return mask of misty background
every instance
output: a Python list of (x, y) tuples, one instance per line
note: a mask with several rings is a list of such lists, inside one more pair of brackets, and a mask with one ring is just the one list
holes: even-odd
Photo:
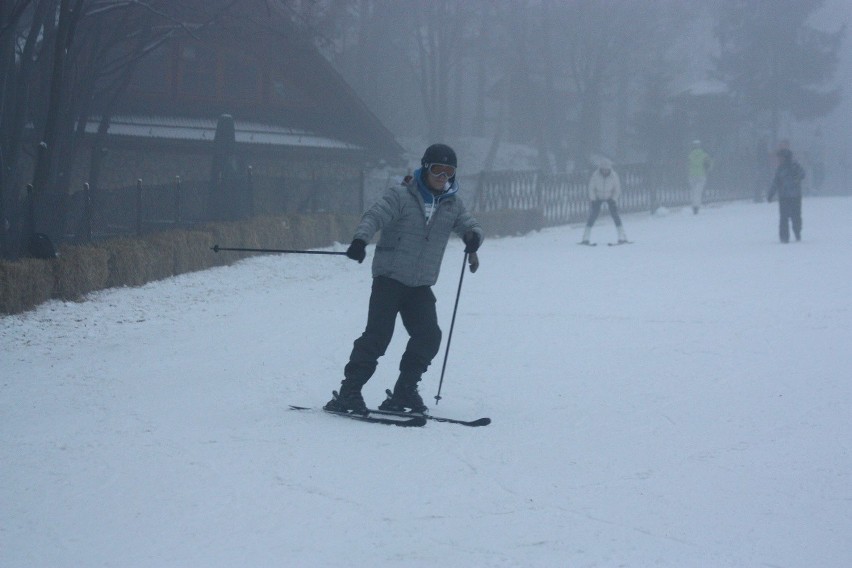
[[(424, 146), (440, 140), (457, 148), (462, 176), (484, 171), (529, 170), (556, 174), (589, 167), (601, 154), (623, 164), (642, 164), (658, 171), (682, 172), (691, 140), (700, 139), (721, 173), (755, 188), (744, 193), (758, 196), (769, 183), (778, 144), (788, 144), (807, 171), (807, 192), (845, 193), (848, 176), (852, 111), (846, 87), (852, 76), (852, 54), (845, 34), (852, 7), (847, 0), (603, 0), (152, 0), (129, 3), (105, 0), (8, 0), (0, 3), (0, 192), (4, 251), (10, 226), (18, 227), (26, 209), (20, 205), (24, 185), (31, 184), (35, 198), (50, 192), (65, 196), (80, 191), (84, 179), (95, 188), (104, 160), (99, 145), (87, 160), (80, 149), (84, 140), (108, 133), (111, 108), (118, 108), (147, 62), (170, 50), (209, 49), (202, 37), (228, 37), (236, 23), (277, 30), (285, 59), (302, 61), (301, 66), (274, 65), (290, 85), (306, 85), (300, 95), (322, 100), (314, 131), (345, 143), (369, 148), (371, 139), (393, 151), (383, 129), (407, 152), (402, 164), (365, 156), (359, 165), (367, 180), (380, 180), (417, 166)], [(329, 64), (346, 82), (316, 82), (313, 71)], [(301, 116), (291, 110), (267, 121), (280, 127), (297, 126)], [(55, 216), (37, 212), (31, 224), (49, 233)], [(303, 44), (318, 50), (328, 63), (311, 67)], [(253, 64), (264, 58), (257, 45), (245, 46)], [(355, 104), (343, 113), (360, 119), (341, 121), (339, 101)], [(207, 180), (210, 166), (192, 167), (192, 175)], [(230, 79), (232, 93), (249, 86)], [(169, 119), (184, 117), (175, 105)], [(232, 111), (224, 106), (207, 120)], [(388, 169), (374, 179), (369, 170)], [(322, 96), (330, 91), (344, 93), (336, 98)], [(256, 162), (257, 156), (244, 156), (246, 164)], [(360, 115), (375, 115), (374, 125)]]
[[(569, 557), (574, 565), (769, 566), (849, 566), (850, 520), (848, 244), (852, 199), (808, 196), (806, 238), (800, 245), (776, 246), (775, 206), (740, 202), (699, 215), (635, 216), (627, 229), (640, 246), (579, 248), (577, 227), (566, 226), (490, 241), (487, 264), (466, 282), (440, 414), (465, 418), (494, 416), (494, 424), (471, 433), (447, 424), (391, 432), (331, 418), (286, 412), (286, 404), (321, 404), (335, 386), (367, 304), (351, 301), (353, 290), (369, 288), (370, 267), (339, 258), (267, 254), (230, 266), (92, 294), (87, 302), (55, 301), (26, 314), (1, 317), (2, 405), (0, 565), (348, 565), (356, 557), (374, 565), (557, 565)], [(79, 126), (89, 124), (90, 102), (117, 102), (146, 58), (192, 43), (202, 28), (218, 38), (228, 34), (227, 19), (246, 12), (286, 14), (304, 41), (316, 46), (367, 108), (407, 151), (403, 164), (365, 160), (343, 173), (354, 178), (374, 167), (394, 176), (417, 164), (426, 143), (442, 140), (458, 149), (461, 177), (485, 170), (580, 172), (602, 153), (623, 173), (631, 166), (682, 173), (690, 141), (699, 137), (716, 161), (715, 176), (754, 163), (754, 173), (733, 178), (766, 191), (775, 148), (786, 139), (806, 169), (809, 194), (849, 193), (852, 56), (846, 30), (852, 11), (850, 0), (623, 0), (619, 1), (361, 0), (0, 0), (0, 220), (28, 182), (39, 192), (82, 192), (66, 173), (78, 162)], [(457, 264), (436, 285), (444, 326), (454, 320)], [(184, 167), (207, 183), (212, 159), (206, 155)], [(139, 256), (96, 251), (102, 266), (117, 257), (136, 267)], [(160, 139), (145, 139), (144, 151), (168, 153)], [(461, 260), (463, 243), (453, 238), (446, 258)], [(367, 396), (378, 402), (386, 385), (377, 377)], [(81, 167), (96, 179), (98, 152)], [(339, 132), (334, 140), (357, 140), (364, 132)], [(818, 164), (826, 169), (823, 187), (813, 185)], [(313, 82), (308, 67), (291, 81)]]
[(417, 137), (427, 140), (452, 140), (467, 136), (489, 138), (493, 148), (482, 168), (510, 169), (517, 164), (493, 164), (496, 145), (519, 142), (537, 149), (537, 168), (561, 172), (599, 152), (622, 162), (680, 162), (690, 139), (700, 138), (713, 154), (755, 152), (760, 145), (769, 155), (781, 140), (789, 140), (801, 159), (825, 160), (829, 174), (843, 180), (848, 174), (850, 103), (842, 87), (849, 82), (852, 59), (844, 34), (852, 6), (843, 0), (669, 1), (471, 1), (440, 0), (435, 2), (372, 0), (348, 2), (301, 2), (293, 6), (307, 26), (315, 31), (327, 56), (388, 128), (400, 138)]

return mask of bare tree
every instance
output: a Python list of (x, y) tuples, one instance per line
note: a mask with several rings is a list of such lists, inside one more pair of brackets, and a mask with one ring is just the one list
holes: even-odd
[[(125, 1), (105, 2), (93, 0), (33, 0), (14, 22), (6, 19), (0, 46), (6, 47), (8, 34), (14, 37), (12, 56), (3, 49), (3, 61), (13, 70), (3, 82), (0, 145), (4, 159), (4, 174), (0, 179), (5, 214), (4, 253), (6, 257), (18, 254), (21, 243), (14, 233), (44, 232), (55, 238), (63, 234), (64, 206), (79, 145), (90, 121), (93, 105), (99, 109), (99, 137), (106, 134), (114, 104), (126, 89), (139, 61), (178, 34), (193, 34), (192, 29), (179, 18), (183, 12), (198, 7), (198, 2), (171, 0)], [(32, 181), (34, 226), (24, 227), (26, 217), (21, 209), (18, 191), (21, 181), (19, 158), (27, 148), (23, 137), (26, 121), (31, 121), (37, 139)], [(211, 5), (208, 23), (216, 22), (216, 15), (233, 7), (237, 0), (223, 1)], [(97, 188), (100, 153), (93, 151), (90, 176)]]
[(461, 0), (437, 0), (437, 1), (419, 5), (415, 18), (413, 32), (417, 47), (415, 66), (420, 88), (424, 115), (427, 122), (427, 135), (430, 140), (440, 140), (444, 138), (448, 126), (449, 114), (449, 99), (450, 79), (453, 74), (460, 72), (461, 53), (460, 49), (465, 31), (462, 4)]
[(9, 259), (17, 257), (20, 246), (20, 233), (23, 220), (20, 195), (21, 175), (19, 168), (25, 124), (30, 116), (34, 98), (33, 79), (42, 61), (41, 52), (45, 45), (45, 38), (50, 35), (46, 29), (50, 26), (49, 17), (55, 12), (56, 6), (54, 2), (46, 1), (36, 2), (1, 3), (0, 8), (3, 17), (0, 44), (4, 71), (0, 99), (0, 161), (2, 165), (0, 176), (0, 202), (2, 206), (2, 254)]

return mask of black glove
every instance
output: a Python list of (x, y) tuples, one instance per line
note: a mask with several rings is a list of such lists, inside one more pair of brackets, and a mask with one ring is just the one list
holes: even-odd
[(467, 253), (476, 253), (481, 243), (481, 237), (477, 232), (473, 231), (468, 231), (463, 235), (462, 239), (466, 246), (465, 251)]
[(346, 252), (346, 256), (351, 259), (362, 263), (366, 257), (366, 253), (365, 248), (367, 243), (361, 239), (355, 238), (351, 243), (349, 247)]
[(474, 252), (469, 254), (468, 258), (470, 273), (474, 273), (478, 270), (479, 266), (478, 254)]

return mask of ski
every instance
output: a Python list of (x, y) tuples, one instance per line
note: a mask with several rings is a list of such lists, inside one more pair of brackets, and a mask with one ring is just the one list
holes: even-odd
[(584, 246), (588, 246), (592, 247), (597, 246), (597, 243), (583, 242), (579, 242), (576, 244)]
[[(443, 417), (426, 414), (416, 413), (405, 411), (398, 411), (375, 409), (368, 409), (370, 413), (375, 414), (398, 416), (421, 416), (427, 420), (432, 420), (438, 422), (450, 423), (473, 427), (485, 426), (491, 424), (491, 418), (485, 417), (470, 421)], [(394, 395), (390, 389), (385, 390), (388, 399)]]
[[(326, 413), (358, 421), (372, 423), (405, 427), (423, 427), (426, 423), (426, 418), (420, 415), (411, 415), (402, 420), (400, 420), (378, 416), (374, 416), (370, 414), (364, 415), (333, 411), (322, 409)], [(290, 405), (290, 410), (308, 410), (312, 411), (317, 409), (309, 407)]]
[(631, 241), (619, 241), (621, 242), (608, 243), (608, 246), (618, 246), (623, 245), (632, 244), (635, 242)]
[(429, 420), (440, 422), (456, 424), (473, 427), (486, 426), (491, 423), (491, 418), (485, 417), (470, 421), (444, 417), (436, 416), (429, 414), (419, 414), (403, 411), (388, 411), (376, 409), (369, 409), (370, 414), (376, 414), (398, 416), (404, 416), (421, 417), (428, 421)]

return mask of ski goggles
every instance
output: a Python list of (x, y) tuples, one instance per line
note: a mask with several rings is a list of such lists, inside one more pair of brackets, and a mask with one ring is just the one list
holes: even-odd
[(456, 171), (455, 167), (450, 165), (433, 163), (434, 164), (429, 164), (428, 169), (429, 174), (437, 178), (443, 178), (445, 181), (455, 176)]

